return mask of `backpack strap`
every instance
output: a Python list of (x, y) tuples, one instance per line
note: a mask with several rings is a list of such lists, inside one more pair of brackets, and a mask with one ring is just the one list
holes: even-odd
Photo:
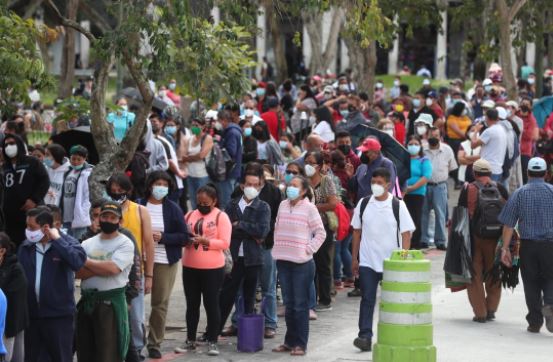
[(361, 226), (362, 224), (362, 220), (363, 214), (367, 206), (371, 196), (368, 196), (361, 199), (360, 213), (359, 215)]
[(392, 202), (392, 208), (395, 220), (396, 220), (397, 226), (397, 231), (396, 235), (398, 248), (401, 248), (400, 243), (399, 237), (400, 229), (400, 219), (399, 215), (400, 207), (400, 201), (397, 197), (393, 197)]

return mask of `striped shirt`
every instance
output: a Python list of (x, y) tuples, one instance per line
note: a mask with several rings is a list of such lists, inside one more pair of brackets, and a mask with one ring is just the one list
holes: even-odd
[(309, 261), (313, 258), (313, 254), (320, 248), (326, 237), (326, 233), (319, 213), (316, 206), (307, 199), (301, 199), (296, 205), (292, 206), (289, 200), (285, 200), (280, 204), (275, 224), (274, 241), (274, 246), (272, 250), (272, 255), (275, 260), (281, 260), (290, 261), (296, 263), (304, 263)]
[(553, 241), (553, 186), (546, 183), (543, 179), (531, 178), (528, 183), (515, 191), (509, 199), (498, 218), (503, 224), (513, 228), (518, 224), (521, 240), (530, 240)]
[(428, 148), (424, 150), (424, 155), (431, 161), (432, 167), (432, 178), (428, 181), (435, 183), (439, 183), (447, 181), (449, 176), (449, 172), (454, 170), (458, 168), (458, 167), (454, 153), (451, 147), (444, 143), (440, 143), (440, 149), (432, 149)]

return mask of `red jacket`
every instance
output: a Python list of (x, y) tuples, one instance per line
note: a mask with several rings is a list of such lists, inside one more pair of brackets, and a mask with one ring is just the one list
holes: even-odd
[(261, 117), (266, 123), (270, 132), (274, 139), (278, 142), (279, 140), (279, 130), (286, 131), (286, 125), (284, 117), (281, 114), (280, 123), (276, 112), (272, 111), (269, 111), (262, 114), (261, 113)]

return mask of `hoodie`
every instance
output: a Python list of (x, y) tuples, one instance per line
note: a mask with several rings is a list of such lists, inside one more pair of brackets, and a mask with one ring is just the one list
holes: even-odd
[(242, 155), (243, 151), (242, 142), (242, 130), (238, 125), (234, 123), (230, 123), (227, 128), (225, 128), (221, 142), (221, 147), (225, 149), (228, 153), (231, 159), (236, 162), (232, 170), (229, 171), (227, 175), (227, 179), (238, 179), (240, 176), (242, 164)]
[(146, 123), (146, 132), (143, 139), (145, 146), (145, 150), (149, 155), (149, 163), (150, 167), (148, 168), (147, 173), (155, 171), (166, 171), (169, 166), (168, 162), (168, 158), (163, 145), (159, 140), (155, 139), (150, 122), (148, 120)]
[(46, 195), (44, 198), (44, 203), (47, 205), (51, 205), (60, 206), (60, 203), (65, 173), (70, 169), (70, 164), (67, 158), (65, 158), (63, 163), (59, 167), (55, 169), (46, 166), (50, 182), (50, 186)]
[[(89, 214), (90, 207), (91, 207), (89, 191), (89, 185), (88, 180), (94, 167), (86, 163), (85, 163), (83, 168), (77, 177), (77, 181), (72, 220), (71, 223), (71, 228), (81, 228), (90, 226), (91, 222)], [(64, 214), (64, 204), (65, 180), (72, 170), (71, 166), (63, 175), (63, 182), (64, 186), (62, 189), (62, 193), (60, 196), (60, 206), (62, 210), (62, 217)]]

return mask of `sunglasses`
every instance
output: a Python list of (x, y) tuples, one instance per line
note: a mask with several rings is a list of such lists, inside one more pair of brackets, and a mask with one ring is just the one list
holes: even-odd
[(284, 172), (288, 175), (292, 174), (293, 175), (298, 175), (299, 173), (300, 172), (290, 170), (287, 170)]

